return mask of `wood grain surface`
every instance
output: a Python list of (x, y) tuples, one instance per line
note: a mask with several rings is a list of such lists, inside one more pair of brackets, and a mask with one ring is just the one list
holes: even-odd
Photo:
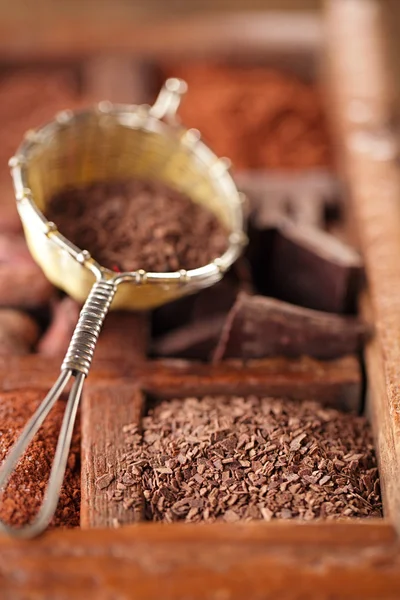
[[(143, 518), (144, 503), (135, 503), (127, 510), (125, 504), (129, 494), (125, 494), (124, 502), (111, 499), (121, 484), (116, 481), (116, 474), (120, 475), (124, 468), (123, 444), (124, 428), (134, 425), (140, 426), (141, 419), (144, 408), (144, 397), (135, 376), (125, 383), (118, 380), (111, 385), (89, 377), (85, 385), (81, 406), (82, 438), (82, 452), (81, 527), (118, 527), (123, 524), (135, 522)], [(97, 346), (96, 360), (124, 365), (126, 369), (139, 368), (146, 358), (149, 329), (148, 315), (124, 312), (116, 312), (108, 315)], [(136, 498), (141, 495), (132, 489), (128, 490)]]
[(250, 360), (245, 363), (235, 360), (223, 362), (218, 365), (212, 365), (176, 360), (159, 360), (140, 365), (137, 370), (137, 379), (147, 393), (158, 398), (166, 398), (224, 394), (231, 395), (247, 395), (251, 394), (286, 397), (298, 400), (314, 398), (326, 405), (349, 411), (356, 411), (360, 408), (361, 392), (361, 376), (359, 362), (355, 356), (349, 356), (330, 361), (319, 361), (306, 357), (295, 359), (272, 358), (268, 359)]
[[(123, 385), (109, 386), (90, 386), (86, 389), (82, 409), (82, 436), (81, 459), (82, 464), (81, 503), (81, 524), (82, 528), (95, 527), (118, 527), (124, 524), (143, 520), (144, 502), (139, 506), (132, 506), (130, 510), (125, 509), (124, 502), (112, 500), (111, 496), (119, 489), (116, 476), (121, 474), (125, 468), (123, 452), (124, 429), (134, 424), (139, 426), (144, 407), (144, 396), (133, 383)], [(129, 487), (129, 491), (137, 498), (139, 492)]]
[(337, 130), (340, 138), (344, 164), (364, 258), (369, 290), (370, 306), (364, 305), (364, 311), (375, 324), (376, 336), (367, 349), (367, 367), (372, 393), (370, 399), (377, 450), (379, 459), (385, 514), (400, 530), (400, 379), (399, 374), (400, 352), (400, 313), (399, 309), (400, 287), (400, 180), (398, 136), (393, 126), (394, 96), (392, 79), (386, 61), (381, 4), (374, 0), (354, 0), (348, 3), (344, 0), (327, 1), (329, 64)]
[(351, 600), (361, 598), (368, 600), (396, 600), (400, 586), (400, 544), (391, 526), (372, 522), (368, 524), (320, 524), (295, 526), (281, 522), (267, 524), (225, 525), (159, 525), (145, 524), (113, 530), (61, 531), (49, 532), (34, 542), (17, 542), (0, 538), (0, 586), (2, 598), (17, 600), (81, 598), (112, 599), (140, 598), (146, 600), (162, 597), (166, 600), (264, 599)]

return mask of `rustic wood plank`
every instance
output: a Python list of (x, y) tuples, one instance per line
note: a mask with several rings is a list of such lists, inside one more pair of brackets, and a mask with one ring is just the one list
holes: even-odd
[[(49, 389), (53, 384), (59, 373), (61, 365), (61, 361), (60, 357), (45, 357), (33, 354), (22, 357), (14, 356), (0, 357), (0, 388), (3, 390), (14, 390), (27, 388), (38, 389)], [(94, 360), (95, 364), (92, 366), (88, 380), (93, 383), (96, 381), (107, 381), (130, 374), (127, 366), (116, 361), (104, 360)]]
[(294, 525), (283, 523), (232, 525), (204, 525), (176, 524), (172, 526), (145, 524), (113, 530), (63, 531), (50, 531), (32, 543), (0, 538), (0, 588), (4, 597), (28, 600), (39, 597), (65, 598), (66, 591), (75, 598), (127, 598), (133, 595), (144, 600), (159, 597), (161, 589), (164, 600), (223, 598), (234, 600), (246, 598), (328, 600), (333, 598), (375, 600), (396, 600), (400, 586), (400, 544), (392, 527), (382, 523)]
[[(387, 409), (387, 392), (385, 382), (384, 360), (378, 338), (374, 337), (365, 347), (365, 358), (368, 375), (368, 402), (367, 409), (373, 424), (379, 465), (380, 483), (384, 509), (387, 516), (396, 515), (400, 509), (397, 505), (399, 496), (397, 491), (400, 474), (400, 467), (396, 452), (396, 443), (394, 437), (391, 414)], [(373, 316), (371, 301), (365, 294), (360, 303), (361, 310), (365, 317), (372, 320)]]
[[(137, 376), (141, 386), (148, 394), (161, 398), (166, 398), (225, 394), (226, 395), (265, 395), (290, 398), (300, 400), (313, 398), (326, 405), (345, 410), (356, 411), (360, 408), (361, 394), (361, 374), (358, 359), (354, 356), (348, 356), (340, 359), (324, 362), (305, 357), (294, 359), (274, 358), (248, 361), (244, 364), (240, 361), (227, 361), (217, 365), (212, 365), (176, 360), (163, 360), (146, 363), (137, 368)], [(135, 370), (130, 374), (134, 376)]]
[[(244, 364), (240, 361), (226, 361), (218, 365), (210, 365), (179, 360), (162, 360), (136, 363), (131, 365), (109, 360), (95, 361), (85, 386), (111, 386), (123, 383), (141, 387), (147, 393), (161, 398), (182, 397), (190, 395), (223, 394), (260, 394), (289, 397), (295, 399), (315, 398), (327, 405), (346, 410), (358, 410), (361, 396), (361, 377), (358, 359), (354, 356), (348, 356), (336, 360), (328, 361), (320, 361), (305, 357), (298, 359), (274, 358), (248, 361)], [(35, 389), (45, 389), (53, 383), (59, 369), (59, 360), (30, 355), (19, 357), (6, 358), (0, 356), (0, 381), (2, 390)]]
[[(142, 520), (144, 515), (144, 501), (139, 490), (129, 487), (123, 490), (118, 487), (115, 476), (123, 474), (125, 464), (123, 450), (124, 428), (140, 422), (144, 407), (144, 396), (132, 383), (109, 386), (89, 386), (85, 392), (82, 410), (82, 449), (81, 526), (85, 528), (92, 527), (114, 527)], [(134, 498), (135, 502), (127, 507), (130, 498)], [(118, 500), (114, 499), (116, 492)]]
[(358, 223), (359, 237), (364, 256), (371, 306), (371, 315), (376, 327), (376, 338), (367, 348), (368, 373), (371, 384), (371, 410), (380, 464), (385, 513), (400, 530), (400, 489), (399, 483), (400, 463), (400, 382), (399, 373), (400, 351), (400, 314), (399, 309), (400, 287), (400, 177), (397, 134), (392, 127), (392, 114), (394, 103), (393, 87), (385, 56), (381, 4), (373, 0), (361, 0), (348, 3), (344, 0), (327, 1), (329, 62), (337, 129), (341, 140), (354, 211)]
[[(116, 527), (141, 520), (144, 512), (144, 501), (139, 490), (132, 488), (120, 489), (120, 484), (114, 478), (123, 471), (124, 465), (123, 449), (124, 428), (135, 425), (139, 428), (144, 406), (144, 398), (134, 378), (126, 382), (114, 381), (113, 385), (103, 384), (95, 379), (89, 378), (83, 395), (81, 409), (82, 435), (82, 480), (81, 523), (82, 527)], [(149, 329), (148, 315), (124, 312), (117, 312), (109, 314), (98, 342), (95, 362), (113, 362), (123, 366), (128, 370), (144, 361), (146, 357)], [(134, 503), (128, 502), (134, 498)]]
[(3, 17), (0, 21), (0, 52), (3, 60), (26, 61), (27, 55), (32, 60), (76, 58), (104, 53), (130, 53), (149, 57), (176, 58), (180, 59), (185, 56), (225, 55), (253, 56), (277, 52), (290, 55), (292, 64), (303, 54), (307, 54), (307, 62), (312, 62), (311, 52), (322, 43), (322, 31), (320, 19), (315, 13), (307, 12), (295, 16), (281, 12), (271, 12), (209, 15), (203, 14), (194, 19), (190, 17), (170, 18), (157, 21), (108, 18), (100, 18), (94, 11), (76, 16), (63, 14), (50, 20), (45, 18), (37, 19), (34, 28), (28, 20)]

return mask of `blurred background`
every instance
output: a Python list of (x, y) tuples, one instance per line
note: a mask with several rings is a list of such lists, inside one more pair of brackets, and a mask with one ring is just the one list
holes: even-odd
[[(235, 172), (251, 169), (292, 169), (334, 168), (332, 161), (330, 126), (325, 117), (322, 62), (324, 43), (322, 0), (196, 0), (189, 1), (133, 0), (38, 0), (34, 3), (26, 0), (0, 1), (0, 187), (3, 210), (14, 202), (6, 164), (27, 129), (40, 125), (60, 109), (79, 106), (105, 99), (117, 102), (143, 103), (152, 102), (163, 80), (174, 75), (187, 78), (190, 88), (180, 113), (186, 125), (200, 128), (205, 139), (217, 153), (231, 156)], [(397, 43), (396, 24), (400, 19), (400, 3), (395, 0), (383, 0), (388, 36), (395, 57)]]

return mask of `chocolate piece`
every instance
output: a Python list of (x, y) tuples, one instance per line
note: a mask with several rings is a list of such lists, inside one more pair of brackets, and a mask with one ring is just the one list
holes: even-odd
[(159, 356), (173, 357), (177, 357), (189, 359), (206, 360), (210, 359), (213, 352), (220, 337), (225, 319), (224, 313), (208, 318), (199, 319), (172, 331), (155, 341), (153, 348), (154, 353)]
[(218, 362), (224, 358), (238, 358), (245, 359), (281, 355), (291, 357), (306, 355), (323, 359), (330, 359), (359, 351), (369, 332), (368, 327), (356, 318), (340, 316), (295, 306), (275, 299), (259, 296), (251, 296), (241, 293), (226, 320), (221, 338), (214, 355), (214, 361)]
[(172, 330), (185, 325), (192, 320), (193, 308), (197, 295), (184, 296), (174, 301), (163, 305), (158, 308), (151, 313), (152, 317), (152, 337), (157, 339), (160, 336), (162, 336)]
[(143, 420), (143, 437), (129, 430), (125, 445), (127, 464), (126, 469), (131, 475), (132, 482), (142, 489), (146, 502), (146, 519), (155, 521), (172, 522), (178, 521), (198, 522), (288, 519), (310, 520), (382, 516), (378, 471), (371, 432), (366, 419), (343, 414), (333, 409), (322, 408), (317, 402), (298, 402), (270, 398), (217, 396), (211, 397), (178, 399), (162, 402), (154, 407)]
[(39, 337), (39, 327), (35, 320), (24, 312), (11, 309), (0, 309), (0, 354), (5, 356), (14, 355), (20, 355), (29, 354)]
[(104, 266), (116, 271), (132, 271), (143, 269), (148, 271), (167, 272), (200, 267), (207, 264), (225, 252), (228, 245), (228, 234), (224, 227), (206, 207), (194, 202), (188, 197), (159, 182), (149, 182), (133, 179), (122, 181), (107, 181), (92, 183), (86, 186), (66, 188), (50, 199), (46, 212), (49, 219), (56, 223), (63, 235), (79, 247), (87, 250)]
[(76, 301), (68, 297), (66, 297), (61, 300), (54, 301), (52, 308), (52, 318), (51, 323), (39, 342), (37, 350), (41, 354), (47, 356), (62, 356), (66, 353), (79, 317), (80, 307)]
[(40, 307), (49, 302), (54, 292), (54, 288), (48, 281), (39, 267), (33, 260), (29, 253), (25, 242), (22, 236), (13, 234), (0, 234), (0, 306), (28, 308), (35, 308)]
[[(63, 401), (58, 401), (20, 461), (5, 491), (0, 507), (0, 519), (19, 527), (28, 522), (36, 515), (41, 503), (50, 471), (65, 405)], [(0, 396), (0, 462), (4, 460), (9, 450), (29, 418), (42, 400), (47, 390), (38, 390), (27, 389), (16, 392), (2, 392)], [(80, 483), (80, 460), (79, 455), (80, 445), (79, 420), (74, 434), (65, 477), (57, 509), (50, 526), (79, 527)]]
[[(194, 334), (188, 334), (188, 344), (191, 337), (197, 337), (198, 321), (204, 321), (212, 317), (228, 312), (234, 303), (239, 290), (252, 291), (252, 283), (248, 265), (246, 259), (239, 259), (221, 281), (212, 286), (202, 290), (196, 294), (184, 297), (158, 308), (153, 314), (153, 334), (156, 339), (155, 347), (158, 347), (158, 336), (162, 336), (173, 330), (182, 328)], [(205, 358), (203, 354), (198, 358)]]
[[(188, 358), (205, 361), (210, 359), (220, 337), (225, 316), (234, 304), (239, 289), (252, 291), (252, 284), (247, 263), (244, 259), (238, 261), (231, 270), (221, 281), (191, 297), (187, 303), (182, 302), (168, 311), (168, 306), (159, 309), (157, 323), (162, 315), (165, 320), (172, 312), (172, 317), (176, 316), (175, 328), (166, 332), (160, 337), (156, 337), (153, 347), (153, 353), (157, 356)], [(179, 319), (179, 308), (181, 308), (182, 316), (181, 323)]]
[(362, 280), (362, 263), (360, 255), (346, 244), (329, 234), (311, 227), (295, 225), (287, 221), (276, 233), (271, 254), (264, 257), (264, 267), (267, 274), (270, 294), (282, 300), (305, 307), (335, 313), (346, 313), (356, 310), (356, 303)]
[[(338, 186), (335, 180), (321, 173), (311, 176), (295, 176), (293, 181), (267, 175), (254, 175), (254, 180), (249, 176), (242, 177), (241, 187), (248, 194), (250, 201), (250, 244), (247, 252), (253, 268), (253, 274), (258, 291), (295, 304), (328, 312), (345, 313), (354, 311), (362, 279), (362, 265), (360, 256), (349, 246), (323, 230), (328, 224), (327, 217), (336, 211), (336, 219), (339, 215)], [(332, 228), (332, 218), (329, 225)]]
[(191, 322), (195, 325), (198, 320), (204, 320), (214, 316), (219, 316), (228, 312), (233, 305), (239, 291), (246, 291), (251, 293), (252, 289), (252, 285), (251, 278), (246, 261), (239, 259), (239, 261), (233, 265), (232, 270), (220, 281), (214, 285), (201, 291), (193, 297), (193, 305), (191, 317)]

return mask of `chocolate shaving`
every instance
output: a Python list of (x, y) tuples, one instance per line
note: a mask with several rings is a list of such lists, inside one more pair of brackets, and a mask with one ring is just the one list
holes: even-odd
[(306, 355), (322, 359), (330, 359), (359, 351), (369, 333), (368, 326), (356, 318), (339, 316), (295, 306), (275, 299), (259, 296), (251, 296), (241, 293), (226, 320), (221, 338), (214, 354), (214, 361), (217, 362), (225, 358), (237, 358), (246, 359), (280, 355), (290, 357)]
[(132, 179), (121, 181), (99, 181), (86, 186), (65, 188), (50, 199), (46, 213), (48, 218), (56, 223), (63, 235), (79, 247), (88, 250), (93, 257), (104, 266), (117, 272), (143, 269), (147, 271), (166, 272), (197, 268), (207, 264), (224, 253), (228, 246), (227, 233), (224, 227), (210, 211), (183, 194), (161, 183)]
[(270, 398), (221, 396), (164, 401), (153, 408), (143, 420), (143, 434), (126, 437), (125, 457), (134, 482), (142, 489), (146, 502), (146, 516), (148, 520), (168, 522), (182, 521), (193, 522), (269, 520), (273, 518), (309, 520), (382, 516), (378, 473), (371, 432), (366, 419), (322, 407), (315, 401), (296, 402)]

